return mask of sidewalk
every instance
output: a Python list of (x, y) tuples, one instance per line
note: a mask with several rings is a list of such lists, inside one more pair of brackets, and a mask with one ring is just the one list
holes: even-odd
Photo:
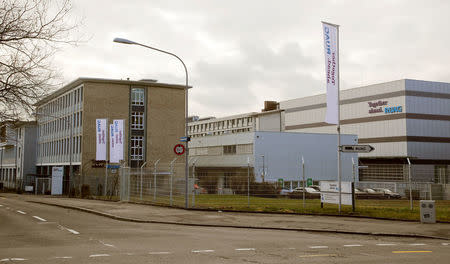
[(423, 224), (419, 222), (397, 221), (360, 218), (346, 217), (279, 214), (247, 213), (240, 213), (209, 211), (189, 210), (139, 204), (105, 201), (69, 198), (58, 198), (46, 196), (19, 195), (2, 193), (0, 196), (51, 205), (80, 210), (126, 221), (166, 223), (190, 225), (248, 228), (307, 231), (318, 232), (333, 232), (355, 234), (399, 236), (424, 237), (450, 239), (450, 224), (445, 223), (429, 224)]

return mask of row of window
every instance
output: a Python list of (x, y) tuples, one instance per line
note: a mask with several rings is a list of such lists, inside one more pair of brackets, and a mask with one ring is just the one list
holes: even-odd
[(208, 123), (194, 125), (190, 125), (189, 128), (189, 132), (197, 132), (210, 131), (214, 130), (230, 128), (237, 127), (249, 126), (252, 125), (253, 119), (252, 117), (242, 117), (244, 118), (239, 118), (221, 121), (212, 122)]
[[(145, 128), (145, 110), (146, 106), (145, 101), (145, 89), (141, 88), (131, 88), (131, 96), (130, 102), (132, 106), (133, 110), (130, 114), (130, 125), (132, 130), (138, 130), (143, 131)], [(144, 161), (145, 140), (143, 136), (130, 136), (130, 154), (131, 166), (138, 166), (140, 161)], [(133, 107), (134, 106), (141, 106), (139, 107)], [(132, 162), (137, 160), (138, 162)]]
[(80, 88), (72, 90), (72, 91), (65, 94), (41, 107), (40, 107), (38, 112), (45, 116), (46, 115), (51, 115), (78, 103), (82, 102), (83, 98), (83, 87), (80, 87)]
[(132, 112), (131, 115), (131, 129), (144, 130), (144, 112)]
[(13, 168), (1, 168), (0, 171), (0, 179), (1, 181), (10, 182), (14, 182), (16, 177), (16, 170)]
[(233, 133), (232, 134), (236, 133), (247, 132), (253, 131), (252, 130), (252, 128), (243, 128), (242, 129), (238, 129), (219, 131), (202, 133), (192, 134), (191, 133), (191, 137), (196, 137), (213, 136), (227, 134)]
[[(51, 134), (59, 132), (65, 130), (69, 130), (71, 121), (73, 120), (73, 128), (77, 128), (82, 126), (82, 111), (70, 115), (53, 120), (44, 124), (40, 124), (39, 127), (39, 135), (42, 136)], [(73, 117), (72, 119), (70, 118)]]
[[(65, 155), (69, 155), (70, 151), (70, 138), (67, 138), (63, 139), (50, 142), (42, 143), (39, 144), (39, 156), (42, 157), (54, 156)], [(75, 154), (81, 153), (81, 146), (82, 136), (76, 136), (74, 137), (73, 138), (72, 153)]]
[(144, 137), (142, 136), (133, 136), (131, 137), (130, 152), (130, 159), (133, 160), (143, 160), (144, 158), (144, 152), (143, 154), (144, 146)]
[(131, 105), (140, 106), (144, 106), (145, 104), (145, 90), (142, 88), (132, 88), (131, 91)]

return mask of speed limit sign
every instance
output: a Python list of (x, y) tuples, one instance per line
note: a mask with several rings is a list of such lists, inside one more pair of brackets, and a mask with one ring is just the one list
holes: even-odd
[(185, 150), (185, 149), (184, 145), (180, 144), (176, 144), (178, 145), (175, 145), (174, 150), (175, 154), (180, 155), (184, 154)]

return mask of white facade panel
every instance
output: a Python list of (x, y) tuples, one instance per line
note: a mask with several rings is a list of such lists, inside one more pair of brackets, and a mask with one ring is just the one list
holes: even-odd
[(449, 159), (450, 155), (450, 143), (426, 142), (408, 142), (408, 156), (413, 157), (431, 159)]
[(257, 123), (258, 129), (256, 130), (261, 131), (271, 131), (275, 132), (278, 131), (278, 132), (282, 130), (281, 117), (282, 116), (278, 113), (272, 113), (274, 114), (270, 114), (260, 115), (257, 120), (258, 124)]
[(246, 133), (242, 133), (230, 134), (226, 135), (214, 136), (200, 137), (192, 138), (190, 144), (189, 142), (189, 147), (192, 148), (214, 146), (231, 145), (250, 144), (253, 142), (253, 132), (248, 132)]
[(424, 81), (420, 80), (416, 80), (406, 79), (405, 82), (405, 88), (406, 90), (419, 91), (437, 93), (443, 93), (450, 94), (450, 83), (438, 82)]
[(450, 137), (450, 121), (433, 120), (413, 119), (407, 119), (407, 132), (408, 136), (412, 136), (435, 137)]
[(423, 114), (444, 115), (450, 115), (450, 106), (449, 99), (443, 98), (422, 97), (414, 96), (407, 96), (406, 101), (406, 109), (408, 113), (419, 113)]

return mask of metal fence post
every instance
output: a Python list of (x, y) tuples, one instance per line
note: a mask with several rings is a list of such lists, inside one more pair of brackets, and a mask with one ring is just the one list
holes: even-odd
[(249, 157), (247, 157), (247, 181), (248, 179), (247, 185), (248, 183), (247, 188), (247, 193), (248, 203), (248, 207), (250, 207), (250, 186), (249, 188), (250, 182), (250, 164)]
[(141, 202), (143, 198), (142, 190), (143, 192), (143, 168), (146, 164), (148, 162), (144, 162), (142, 166), (140, 168), (140, 198)]
[(198, 158), (194, 160), (193, 165), (193, 185), (194, 185), (192, 197), (192, 207), (195, 207), (195, 191), (196, 193), (195, 184), (195, 164)]
[(174, 158), (170, 164), (170, 206), (174, 205), (173, 204), (173, 164), (177, 159), (179, 157), (175, 157), (177, 158)]
[(153, 201), (156, 201), (156, 179), (157, 169), (157, 165), (160, 160), (159, 158), (154, 164), (154, 174), (153, 172), (154, 178), (154, 194)]
[(303, 185), (303, 209), (305, 209), (305, 193), (306, 189), (305, 178), (305, 165), (304, 158), (302, 155), (302, 169)]
[(407, 158), (408, 164), (408, 172), (409, 186), (410, 202), (410, 210), (413, 210), (413, 206), (412, 191), (411, 174), (411, 163), (409, 158)]

